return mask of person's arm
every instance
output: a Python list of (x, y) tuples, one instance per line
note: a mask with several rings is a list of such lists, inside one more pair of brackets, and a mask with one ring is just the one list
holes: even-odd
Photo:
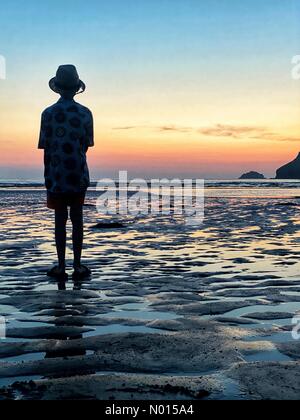
[(94, 127), (93, 116), (91, 112), (89, 112), (89, 118), (88, 122), (85, 125), (85, 145), (87, 151), (89, 148), (94, 146)]
[(40, 132), (39, 138), (38, 149), (45, 149), (46, 144), (45, 131), (45, 116), (43, 112), (41, 119), (41, 123)]

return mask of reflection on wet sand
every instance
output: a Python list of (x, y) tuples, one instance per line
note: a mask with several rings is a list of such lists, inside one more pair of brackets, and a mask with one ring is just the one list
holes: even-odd
[[(53, 349), (46, 351), (45, 359), (62, 358), (74, 357), (79, 356), (85, 356), (87, 352), (83, 349), (71, 347), (70, 349), (61, 349), (57, 350)], [(60, 303), (60, 309), (53, 312), (53, 325), (64, 326), (60, 323), (56, 322), (55, 318), (59, 319), (74, 313), (75, 310), (80, 312), (80, 308), (76, 307), (72, 304), (67, 306), (61, 301), (57, 302), (54, 297), (53, 302), (53, 308), (57, 307), (57, 304)], [(56, 374), (49, 376), (45, 376), (45, 378), (56, 378), (72, 376), (77, 376), (89, 374), (94, 374), (97, 372), (94, 370), (90, 370), (88, 373), (85, 368), (85, 370), (81, 370), (79, 366), (78, 370), (73, 369), (71, 373), (61, 371)], [(83, 338), (83, 334), (79, 334), (74, 336), (69, 336), (66, 334), (62, 334), (57, 336), (57, 340), (64, 342), (64, 341), (75, 340), (79, 340)], [(58, 281), (57, 286), (59, 291), (66, 291), (66, 281)], [(73, 290), (81, 290), (82, 285), (82, 281), (74, 281), (74, 285)], [(73, 327), (69, 323), (68, 327)], [(77, 325), (73, 325), (75, 327), (78, 327), (78, 323)]]
[[(124, 227), (104, 230), (92, 228), (101, 220), (94, 205), (97, 195), (90, 191), (85, 214), (87, 228), (84, 258), (93, 271), (92, 281), (57, 283), (49, 281), (44, 274), (56, 257), (53, 244), (52, 213), (45, 210), (42, 191), (0, 191), (1, 222), (0, 235), (0, 315), (5, 315), (7, 322), (7, 339), (0, 342), (0, 385), (12, 385), (0, 391), (0, 398), (86, 398), (216, 398), (243, 398), (245, 390), (256, 398), (270, 397), (270, 370), (281, 374), (279, 388), (285, 395), (294, 396), (289, 386), (298, 368), (299, 352), (291, 337), (291, 318), (300, 308), (300, 240), (298, 214), (299, 199), (276, 197), (225, 198), (220, 196), (207, 198), (205, 223), (199, 228), (188, 228), (181, 218), (166, 216), (122, 219)], [(246, 382), (246, 370), (260, 371), (259, 382)], [(300, 394), (300, 389), (294, 380), (293, 392)], [(35, 382), (35, 391), (28, 384), (32, 378)], [(25, 382), (21, 387), (13, 384), (21, 379)], [(73, 257), (69, 248), (67, 258)]]

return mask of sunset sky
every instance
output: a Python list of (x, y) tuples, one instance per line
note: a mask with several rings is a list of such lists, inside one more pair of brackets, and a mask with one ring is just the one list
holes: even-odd
[(0, 10), (0, 54), (7, 60), (7, 80), (0, 80), (0, 178), (42, 179), (42, 152), (36, 149), (38, 138), (41, 111), (59, 98), (48, 87), (48, 81), (54, 75), (59, 64), (74, 63), (77, 67), (81, 77), (87, 84), (87, 93), (76, 98), (94, 111), (96, 148), (88, 153), (93, 180), (105, 176), (116, 176), (119, 170), (129, 170), (129, 175), (142, 177), (181, 176), (229, 179), (249, 170), (257, 170), (273, 178), (276, 168), (296, 157), (300, 149), (300, 81), (291, 79), (292, 57), (300, 54), (300, 0), (42, 0), (10, 0)]

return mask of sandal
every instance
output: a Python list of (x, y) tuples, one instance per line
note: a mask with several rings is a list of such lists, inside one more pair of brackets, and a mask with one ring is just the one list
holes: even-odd
[(55, 266), (47, 272), (47, 275), (48, 277), (62, 280), (67, 280), (68, 278), (68, 276), (65, 271), (59, 268), (59, 266)]
[(75, 269), (73, 273), (72, 277), (76, 279), (81, 279), (85, 278), (90, 277), (92, 273), (90, 269), (87, 267), (83, 265), (79, 266), (81, 267), (75, 268)]

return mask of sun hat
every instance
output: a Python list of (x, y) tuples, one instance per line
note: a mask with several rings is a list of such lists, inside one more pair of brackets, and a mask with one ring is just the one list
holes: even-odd
[(86, 86), (83, 81), (80, 80), (76, 67), (73, 65), (61, 65), (58, 69), (55, 77), (49, 81), (49, 85), (50, 89), (59, 94), (66, 91), (77, 90), (77, 94), (85, 92)]

